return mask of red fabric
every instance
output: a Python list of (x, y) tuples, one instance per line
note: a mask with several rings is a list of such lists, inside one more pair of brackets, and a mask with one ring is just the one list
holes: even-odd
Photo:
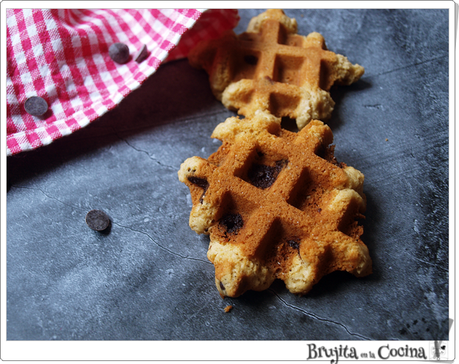
[[(87, 125), (114, 107), (125, 97), (158, 69), (161, 63), (186, 56), (191, 48), (200, 40), (218, 37), (223, 31), (234, 28), (239, 21), (238, 10), (148, 9), (7, 9), (7, 155), (12, 155), (46, 145)], [(130, 48), (131, 60), (122, 66), (112, 61), (108, 53), (110, 45), (117, 42), (125, 43)], [(40, 117), (29, 115), (24, 108), (24, 103), (30, 96), (41, 96), (49, 105), (49, 111)], [(133, 59), (144, 43), (150, 54), (143, 62), (138, 63)]]

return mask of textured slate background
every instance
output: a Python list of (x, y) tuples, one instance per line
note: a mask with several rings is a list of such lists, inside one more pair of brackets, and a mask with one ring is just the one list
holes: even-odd
[[(374, 263), (374, 274), (361, 280), (341, 271), (327, 276), (305, 297), (292, 296), (279, 281), (264, 293), (249, 292), (237, 299), (221, 299), (214, 285), (214, 268), (206, 257), (208, 238), (194, 233), (187, 225), (191, 204), (188, 189), (178, 181), (177, 172), (184, 159), (195, 155), (207, 157), (221, 144), (209, 138), (215, 126), (233, 114), (212, 97), (205, 72), (191, 68), (185, 59), (164, 65), (138, 90), (133, 93), (117, 108), (83, 130), (40, 149), (7, 159), (7, 340), (122, 340), (139, 339), (158, 340), (255, 339), (278, 340), (431, 340), (448, 339), (448, 244), (448, 145), (449, 141), (448, 86), (448, 10), (400, 10), (286, 10), (287, 15), (297, 18), (300, 34), (318, 31), (324, 36), (329, 49), (365, 67), (365, 75), (357, 84), (332, 91), (336, 107), (329, 124), (335, 134), (336, 158), (362, 171), (366, 176), (364, 188), (368, 201), (363, 240), (368, 246)], [(85, 214), (92, 209), (102, 209), (110, 215), (113, 226), (108, 234), (95, 233), (85, 225)], [(241, 20), (236, 33), (244, 31), (250, 19), (262, 10), (240, 10)], [(229, 314), (222, 310), (230, 303), (234, 308)]]

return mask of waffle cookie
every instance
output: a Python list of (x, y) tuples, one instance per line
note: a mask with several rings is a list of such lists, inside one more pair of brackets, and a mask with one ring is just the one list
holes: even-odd
[(297, 20), (287, 17), (282, 10), (269, 9), (251, 20), (246, 31), (238, 36), (232, 31), (226, 32), (220, 39), (201, 42), (187, 56), (192, 67), (205, 69), (209, 75), (210, 85), (214, 94), (228, 109), (237, 110), (239, 114), (250, 117), (257, 113), (269, 113), (277, 117), (288, 117), (296, 120), (297, 125), (300, 130), (313, 119), (326, 121), (331, 115), (335, 104), (329, 92), (333, 85), (349, 85), (357, 81), (364, 74), (364, 67), (351, 64), (347, 58), (327, 50), (323, 36), (314, 32), (305, 37), (297, 34)]
[(334, 157), (333, 136), (330, 128), (315, 119), (299, 132), (295, 133), (282, 129), (276, 117), (258, 114), (249, 120), (232, 117), (217, 126), (211, 136), (222, 141), (220, 148), (207, 159), (193, 157), (186, 160), (178, 171), (179, 179), (189, 187), (193, 205), (189, 219), (190, 227), (196, 232), (211, 235), (207, 257), (214, 264), (216, 287), (222, 296), (236, 297), (248, 290), (266, 290), (275, 279), (281, 279), (292, 293), (301, 295), (307, 293), (323, 276), (336, 270), (347, 271), (359, 277), (371, 274), (372, 264), (367, 247), (360, 239), (363, 229), (356, 220), (363, 217), (366, 206), (366, 198), (362, 191), (364, 175), (352, 167), (337, 162)]

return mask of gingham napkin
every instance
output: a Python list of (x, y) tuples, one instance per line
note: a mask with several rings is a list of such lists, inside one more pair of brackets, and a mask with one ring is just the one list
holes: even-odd
[[(218, 37), (223, 31), (234, 28), (239, 21), (238, 10), (180, 9), (105, 9), (101, 10), (87, 9), (7, 9), (7, 156), (12, 155), (46, 145), (87, 125), (114, 107), (125, 97), (158, 69), (162, 62), (185, 57), (190, 49), (200, 40)], [(149, 54), (147, 58), (138, 64), (133, 57), (126, 64), (117, 64), (109, 56), (109, 46), (117, 42), (126, 43), (132, 56), (146, 44)], [(25, 101), (31, 96), (39, 96), (47, 102), (49, 110), (40, 117), (29, 115), (24, 108)]]

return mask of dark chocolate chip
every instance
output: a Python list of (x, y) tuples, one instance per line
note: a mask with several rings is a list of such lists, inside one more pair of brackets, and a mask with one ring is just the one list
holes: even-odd
[(222, 282), (220, 280), (219, 285), (221, 289), (221, 290), (225, 290), (225, 288)]
[(142, 61), (146, 59), (149, 53), (146, 45), (143, 45), (141, 49), (138, 52), (135, 58), (135, 60), (137, 63), (141, 63)]
[(248, 173), (248, 177), (251, 183), (256, 187), (264, 189), (270, 187), (274, 183), (275, 179), (274, 174), (275, 176), (275, 167), (268, 166), (259, 164), (253, 164), (250, 169)]
[(126, 63), (129, 59), (130, 55), (128, 46), (122, 43), (113, 43), (109, 48), (109, 55), (112, 60), (117, 63), (122, 64)]
[(191, 176), (186, 178), (192, 183), (198, 186), (199, 187), (203, 188), (205, 190), (208, 188), (209, 184), (207, 180), (203, 178), (195, 177)]
[(100, 210), (92, 210), (87, 213), (85, 220), (87, 225), (92, 229), (96, 231), (102, 231), (106, 230), (109, 226), (110, 224), (110, 220), (107, 214)]
[(299, 243), (297, 241), (293, 240), (289, 240), (288, 242), (289, 246), (293, 248), (294, 249), (299, 249)]
[(247, 64), (252, 65), (256, 65), (258, 62), (258, 58), (256, 56), (252, 55), (246, 55), (245, 57), (244, 55), (244, 60)]
[(191, 176), (186, 178), (192, 183), (203, 189), (203, 192), (200, 198), (200, 203), (202, 203), (206, 192), (209, 186), (209, 184), (207, 180), (203, 178), (195, 177)]
[(281, 160), (276, 162), (275, 166), (268, 166), (254, 163), (251, 167), (248, 173), (248, 177), (251, 184), (258, 188), (265, 189), (271, 186), (275, 181), (282, 168), (287, 164), (287, 160)]
[(48, 110), (48, 105), (46, 101), (42, 98), (37, 96), (32, 96), (25, 101), (24, 107), (27, 113), (34, 116), (41, 116), (47, 112)]
[(241, 215), (237, 213), (233, 214), (230, 213), (225, 215), (220, 219), (219, 223), (224, 227), (229, 234), (236, 233), (243, 227), (243, 220)]

